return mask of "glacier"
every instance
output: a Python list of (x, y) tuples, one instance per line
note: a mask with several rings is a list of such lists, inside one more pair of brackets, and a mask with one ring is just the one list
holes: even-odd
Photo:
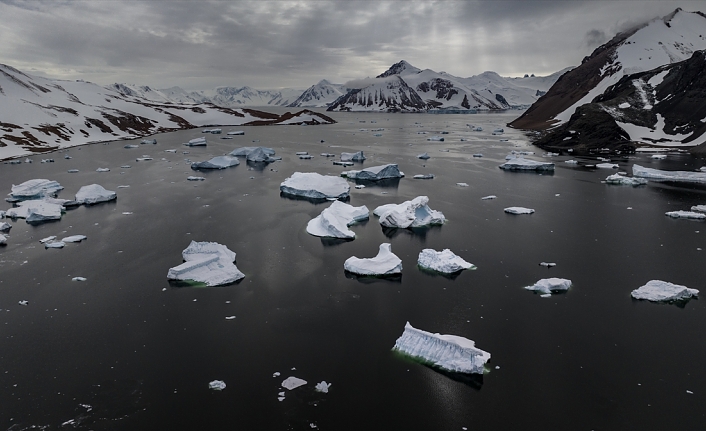
[(404, 177), (404, 173), (400, 171), (397, 164), (388, 164), (386, 165), (371, 167), (360, 170), (342, 171), (341, 176), (357, 180), (377, 181), (385, 179), (398, 178)]
[(476, 269), (476, 266), (466, 261), (452, 252), (451, 250), (445, 249), (441, 251), (437, 251), (432, 249), (423, 249), (418, 256), (418, 266), (422, 268), (447, 274), (452, 274), (463, 270), (472, 269)]
[(369, 218), (369, 209), (365, 206), (355, 207), (337, 200), (336, 199), (328, 208), (324, 209), (320, 215), (309, 221), (306, 228), (307, 232), (312, 235), (322, 237), (329, 237), (347, 239), (354, 239), (356, 234), (347, 227), (353, 224)]
[(679, 285), (659, 280), (652, 280), (639, 288), (632, 291), (631, 296), (636, 299), (646, 300), (656, 302), (664, 302), (686, 300), (698, 296), (699, 290), (687, 288), (686, 286)]
[(198, 242), (192, 240), (189, 246), (182, 252), (182, 256), (185, 262), (180, 265), (169, 269), (167, 276), (168, 280), (179, 280), (184, 281), (189, 280), (197, 282), (204, 283), (208, 286), (218, 286), (233, 283), (245, 277), (245, 275), (238, 269), (234, 263), (236, 254), (223, 245), (215, 242)]
[(429, 198), (426, 196), (418, 196), (412, 200), (404, 202), (400, 204), (388, 204), (377, 207), (372, 213), (380, 218), (379, 222), (383, 227), (400, 228), (410, 228), (434, 225), (440, 225), (446, 222), (446, 217), (439, 211), (433, 210), (428, 206)]
[(396, 340), (393, 350), (399, 351), (413, 357), (432, 364), (434, 366), (453, 372), (475, 374), (483, 374), (485, 365), (491, 357), (490, 353), (477, 348), (474, 341), (460, 336), (448, 335), (427, 332), (413, 327), (407, 321), (403, 334)]
[(281, 183), (280, 189), (283, 194), (308, 198), (313, 199), (345, 199), (349, 197), (350, 190), (350, 186), (346, 180), (340, 177), (326, 176), (316, 173), (307, 173), (295, 172)]
[(373, 258), (358, 258), (354, 256), (347, 259), (344, 263), (344, 269), (349, 272), (360, 275), (367, 276), (383, 276), (401, 274), (402, 268), (402, 262), (391, 250), (391, 244), (387, 243), (382, 243), (379, 247), (379, 253)]

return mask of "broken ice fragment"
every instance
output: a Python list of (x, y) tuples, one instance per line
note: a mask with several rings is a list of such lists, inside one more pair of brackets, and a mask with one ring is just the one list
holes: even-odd
[(417, 158), (424, 160), (426, 160), (430, 158), (429, 154), (426, 152), (423, 153), (418, 155)]
[(207, 144), (206, 140), (203, 136), (198, 138), (192, 139), (188, 142), (183, 144), (186, 146), (192, 146), (190, 147), (197, 146), (206, 146)]
[(226, 385), (224, 381), (219, 380), (215, 380), (210, 382), (209, 383), (209, 389), (221, 391), (221, 390), (225, 389)]
[(634, 177), (646, 178), (650, 180), (672, 181), (677, 182), (700, 183), (706, 183), (706, 172), (674, 171), (667, 171), (643, 167), (636, 164), (632, 168)]
[(418, 174), (413, 176), (413, 179), (434, 179), (436, 175), (432, 174)]
[(481, 200), (490, 200), (495, 199), (498, 197), (494, 195), (490, 195), (488, 196), (482, 197)]
[(61, 241), (56, 241), (58, 242), (54, 242), (46, 243), (44, 244), (45, 248), (45, 249), (54, 248), (58, 248), (56, 249), (63, 248), (65, 245), (65, 243)]
[(600, 163), (595, 165), (596, 168), (611, 169), (615, 169), (619, 168), (619, 165), (618, 164), (608, 163)]
[(700, 212), (706, 212), (706, 205), (697, 205), (691, 207), (691, 211)]
[(88, 280), (84, 277), (74, 277), (73, 276), (72, 281), (78, 281), (82, 282)]
[(507, 213), (519, 215), (524, 214), (531, 214), (535, 212), (535, 211), (536, 210), (523, 207), (508, 207), (503, 210)]
[(545, 162), (541, 162), (523, 158), (516, 157), (509, 160), (505, 163), (499, 166), (501, 169), (508, 170), (520, 170), (543, 171), (554, 171), (554, 163)]
[(355, 239), (355, 233), (347, 227), (353, 224), (369, 218), (369, 211), (366, 206), (354, 207), (340, 201), (334, 201), (328, 208), (324, 209), (320, 215), (309, 221), (306, 228), (307, 233), (315, 236), (351, 239)]
[(418, 266), (422, 268), (447, 274), (451, 274), (462, 270), (471, 269), (476, 269), (475, 265), (471, 264), (455, 254), (450, 249), (445, 249), (441, 251), (437, 251), (432, 249), (423, 249), (418, 256)]
[(77, 169), (70, 169), (66, 172), (69, 173), (77, 173), (80, 171)]
[(224, 169), (233, 166), (239, 165), (240, 161), (236, 157), (230, 156), (217, 156), (207, 161), (199, 162), (191, 164), (191, 169), (195, 170), (202, 169)]
[(684, 218), (689, 219), (702, 220), (706, 219), (706, 214), (698, 212), (688, 211), (683, 211), (674, 211), (666, 212), (665, 215), (674, 218)]
[(83, 240), (87, 239), (87, 236), (83, 235), (74, 235), (72, 236), (66, 237), (61, 240), (62, 242), (67, 243), (71, 243), (80, 242)]
[(18, 304), (23, 306), (27, 306), (29, 302), (26, 300), (21, 300), (17, 302), (19, 303)]
[(686, 286), (679, 285), (659, 280), (651, 280), (648, 283), (641, 287), (632, 291), (631, 296), (636, 299), (641, 299), (656, 302), (664, 302), (686, 300), (698, 296), (699, 290), (687, 288)]
[(280, 190), (284, 194), (314, 199), (326, 199), (330, 198), (343, 199), (349, 197), (350, 187), (346, 180), (338, 177), (330, 176), (326, 176), (316, 173), (306, 173), (296, 172), (281, 183)]
[(51, 220), (58, 220), (61, 218), (64, 208), (61, 204), (55, 203), (45, 200), (29, 200), (27, 201), (18, 202), (17, 207), (9, 209), (6, 213), (6, 216), (10, 218), (23, 218), (29, 223), (39, 222)]
[(542, 262), (538, 265), (543, 266), (548, 268), (556, 266), (556, 263), (555, 263)]
[(360, 170), (345, 171), (341, 173), (341, 176), (351, 179), (374, 181), (393, 178), (399, 178), (404, 177), (404, 173), (398, 170), (398, 164), (388, 164), (386, 165), (371, 167)]
[(192, 176), (188, 176), (187, 179), (189, 181), (204, 181), (205, 179), (205, 177)]
[(182, 252), (182, 256), (185, 262), (180, 265), (169, 269), (167, 276), (168, 280), (190, 280), (203, 283), (209, 286), (215, 286), (229, 284), (241, 279), (246, 275), (240, 272), (234, 263), (236, 254), (223, 245), (213, 242), (200, 242), (192, 241), (188, 247)]
[(49, 242), (54, 241), (52, 240), (56, 239), (56, 236), (50, 236), (39, 240), (39, 242), (43, 244)]
[(434, 225), (440, 225), (446, 222), (444, 215), (439, 211), (432, 210), (428, 205), (429, 198), (426, 196), (419, 196), (413, 200), (404, 202), (400, 204), (388, 204), (377, 207), (372, 213), (381, 218), (379, 221), (383, 227), (410, 228)]
[(108, 168), (98, 168), (97, 167), (96, 172), (108, 172), (111, 170)]
[(341, 161), (346, 162), (361, 162), (365, 160), (366, 160), (366, 158), (363, 151), (358, 151), (360, 152), (352, 153), (342, 152), (340, 158)]
[(7, 243), (7, 237), (5, 235), (1, 234), (0, 235), (0, 245), (6, 245)]
[(231, 131), (226, 133), (228, 134), (226, 135), (236, 136), (241, 135), (245, 135), (245, 132), (243, 131)]
[(479, 374), (483, 374), (485, 364), (492, 357), (489, 353), (475, 347), (474, 341), (463, 337), (451, 335), (443, 335), (436, 333), (430, 333), (413, 327), (407, 322), (403, 333), (396, 341), (393, 349), (436, 366), (453, 372)]
[(552, 278), (542, 279), (538, 281), (532, 286), (526, 286), (525, 289), (530, 290), (536, 291), (545, 294), (550, 294), (555, 291), (566, 291), (571, 287), (572, 283), (570, 280), (561, 278), (556, 278)]
[(236, 316), (227, 316), (226, 315), (225, 320), (232, 320), (236, 318)]
[(1, 224), (0, 222), (0, 232), (8, 232), (12, 227), (12, 225), (6, 222), (2, 222)]
[(618, 174), (614, 174), (609, 176), (605, 179), (606, 184), (621, 185), (625, 185), (636, 186), (643, 185), (647, 184), (648, 180), (643, 178), (635, 177), (628, 177), (622, 176)]
[(427, 138), (427, 141), (444, 141), (444, 137), (434, 136)]
[(273, 372), (273, 377), (277, 377), (280, 376), (280, 372), (275, 372), (274, 374)]
[(382, 243), (379, 247), (378, 254), (373, 258), (362, 259), (354, 256), (347, 259), (344, 263), (344, 269), (352, 273), (360, 275), (380, 276), (400, 274), (402, 270), (402, 261), (396, 255), (391, 252), (391, 244), (387, 243)]
[(144, 145), (147, 144), (157, 144), (157, 140), (155, 139), (144, 139), (139, 143)]
[(290, 376), (282, 382), (281, 386), (285, 388), (285, 389), (292, 390), (296, 388), (304, 385), (307, 384), (307, 381), (300, 379), (296, 377)]
[(464, 182), (459, 182), (455, 184), (461, 187), (469, 187), (469, 184), (468, 184)]
[(117, 199), (117, 195), (116, 192), (107, 190), (98, 184), (90, 184), (92, 185), (82, 186), (77, 193), (75, 199), (80, 204), (92, 205), (98, 203), (105, 202)]
[(24, 182), (18, 185), (12, 185), (10, 196), (14, 198), (22, 200), (29, 199), (39, 199), (45, 197), (55, 196), (58, 192), (64, 188), (57, 182), (44, 179), (33, 179)]
[(330, 388), (331, 384), (326, 382), (327, 381), (323, 381), (321, 382), (316, 384), (315, 389), (316, 391), (324, 393), (328, 393), (328, 389)]

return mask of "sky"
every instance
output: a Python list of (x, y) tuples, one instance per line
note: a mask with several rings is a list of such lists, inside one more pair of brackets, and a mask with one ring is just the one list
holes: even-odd
[(220, 86), (249, 86), (261, 89), (306, 88), (323, 79), (336, 83), (378, 75), (402, 58), (415, 66), (467, 77), (491, 70), (505, 76), (546, 75), (581, 62), (582, 58), (620, 31), (669, 13), (679, 6), (685, 10), (706, 12), (706, 1), (590, 1), (574, 0), (552, 1), (527, 0), (461, 1), (353, 1), (203, 1), (154, 0), (148, 1), (106, 0), (79, 1), (63, 0), (0, 0), (0, 62), (34, 75), (63, 79), (81, 79), (104, 85), (117, 82), (150, 86), (159, 89), (178, 86), (188, 90), (204, 90)]

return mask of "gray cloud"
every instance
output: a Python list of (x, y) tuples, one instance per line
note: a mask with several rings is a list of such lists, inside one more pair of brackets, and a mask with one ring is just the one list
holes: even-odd
[[(68, 79), (84, 79), (102, 84), (126, 82), (161, 88), (178, 85), (188, 89), (205, 89), (220, 85), (248, 85), (260, 88), (287, 87), (304, 88), (324, 78), (340, 83), (381, 73), (393, 63), (403, 59), (418, 67), (444, 71), (466, 77), (491, 69), (503, 75), (546, 74), (577, 63), (595, 47), (630, 25), (672, 12), (674, 2), (629, 0), (613, 2), (573, 1), (287, 1), (62, 1), (0, 1), (0, 41), (0, 61), (36, 74)], [(683, 9), (706, 11), (703, 2), (682, 2)]]

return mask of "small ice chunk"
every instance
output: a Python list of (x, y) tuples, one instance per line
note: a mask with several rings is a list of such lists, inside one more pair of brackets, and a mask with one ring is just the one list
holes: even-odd
[(356, 189), (362, 189), (366, 187), (366, 186), (362, 184), (359, 184), (354, 186)]
[(596, 168), (611, 169), (615, 169), (619, 168), (619, 165), (618, 164), (608, 163), (599, 163), (595, 165)]
[(277, 377), (280, 376), (280, 372), (275, 372), (274, 374), (273, 372), (273, 377)]
[(27, 199), (37, 199), (54, 196), (61, 190), (64, 188), (58, 182), (45, 179), (33, 179), (24, 182), (18, 185), (12, 185), (10, 196), (14, 198), (22, 200)]
[(569, 164), (573, 164), (575, 165), (579, 163), (578, 161), (571, 159), (573, 160), (567, 160), (563, 163)]
[(198, 146), (206, 146), (207, 144), (205, 137), (200, 137), (198, 138), (192, 139), (183, 145), (187, 146), (191, 146), (189, 147)]
[(400, 171), (397, 164), (388, 164), (386, 165), (371, 167), (360, 170), (343, 171), (340, 175), (351, 179), (377, 181), (385, 179), (404, 177), (404, 173)]
[(144, 145), (147, 144), (157, 144), (157, 140), (155, 139), (144, 139), (139, 143)]
[(530, 290), (536, 291), (545, 294), (550, 294), (556, 291), (565, 291), (569, 289), (572, 284), (571, 280), (560, 278), (551, 277), (553, 278), (542, 279), (538, 281), (532, 286), (526, 286), (525, 289)]
[(698, 212), (690, 211), (685, 211), (679, 210), (681, 211), (674, 211), (666, 212), (665, 215), (674, 218), (682, 218), (698, 220), (702, 220), (706, 219), (706, 214)]
[(369, 218), (369, 209), (365, 206), (355, 207), (337, 200), (336, 199), (328, 208), (324, 209), (320, 215), (309, 221), (306, 228), (307, 233), (315, 236), (351, 239), (355, 239), (355, 233), (347, 227), (353, 224)]
[(78, 281), (82, 282), (88, 280), (84, 277), (80, 277), (80, 276), (78, 277), (74, 277), (73, 276), (72, 281)]
[(440, 225), (445, 223), (446, 219), (442, 212), (433, 210), (428, 206), (429, 198), (426, 196), (419, 196), (410, 201), (406, 201), (400, 204), (388, 204), (377, 207), (372, 213), (380, 218), (379, 222), (383, 227), (410, 228), (434, 225)]
[(460, 336), (448, 335), (427, 332), (413, 327), (407, 321), (403, 333), (396, 341), (393, 349), (404, 353), (412, 357), (417, 358), (440, 368), (459, 373), (483, 374), (485, 364), (492, 357), (489, 353), (475, 347), (474, 341)]
[(209, 383), (209, 389), (220, 391), (224, 389), (225, 389), (226, 385), (224, 381), (219, 380), (215, 380), (210, 382)]
[(631, 296), (636, 299), (642, 299), (655, 302), (664, 302), (684, 300), (698, 296), (699, 291), (696, 289), (691, 289), (684, 286), (671, 283), (659, 280), (651, 280), (648, 283), (641, 287), (632, 291)]
[(655, 154), (651, 156), (651, 159), (662, 160), (666, 159), (667, 157), (667, 155), (665, 154)]
[[(153, 158), (148, 156), (142, 156), (144, 157), (136, 158), (136, 162), (145, 161), (149, 161), (153, 160)], [(167, 159), (162, 159), (165, 160)]]
[(507, 213), (519, 215), (524, 214), (531, 214), (535, 212), (535, 211), (536, 210), (523, 207), (508, 207), (503, 210)]
[(128, 144), (130, 145), (125, 145), (124, 148), (127, 149), (139, 148), (139, 145), (133, 144)]
[(402, 261), (396, 255), (391, 252), (391, 244), (387, 243), (382, 243), (379, 247), (379, 253), (373, 258), (358, 258), (354, 256), (347, 259), (344, 263), (344, 269), (352, 273), (360, 275), (382, 276), (387, 275), (400, 274), (402, 270)]
[(40, 243), (44, 244), (52, 241), (56, 239), (56, 236), (50, 236), (39, 240)]
[(71, 169), (67, 170), (67, 173), (77, 173), (80, 171), (77, 169)]
[(430, 136), (432, 137), (427, 138), (427, 141), (444, 141), (444, 137), (434, 136)]
[(290, 376), (282, 382), (281, 386), (285, 388), (285, 389), (292, 390), (296, 388), (304, 385), (308, 382), (304, 380), (296, 377)]
[(278, 159), (273, 157), (275, 153), (274, 149), (265, 147), (241, 147), (228, 154), (231, 156), (239, 156), (246, 157), (246, 160), (252, 162), (262, 162), (269, 163), (274, 161)]
[(297, 156), (308, 155), (308, 152), (307, 151), (303, 151), (301, 152), (297, 152), (295, 153)]
[(436, 175), (432, 174), (418, 174), (413, 176), (414, 179), (434, 179)]
[(644, 178), (634, 177), (627, 177), (617, 174), (613, 174), (605, 178), (605, 182), (608, 184), (619, 185), (623, 185), (638, 186), (647, 184), (648, 180)]
[(200, 162), (196, 162), (191, 164), (191, 169), (195, 170), (202, 169), (224, 169), (233, 166), (239, 165), (240, 161), (236, 157), (232, 156), (219, 156), (209, 159), (211, 160)]
[(108, 172), (111, 170), (108, 168), (98, 168), (97, 167), (96, 172)]
[(80, 242), (83, 240), (87, 239), (87, 235), (74, 235), (63, 238), (61, 241), (65, 243), (71, 243)]
[(13, 226), (9, 223), (5, 222), (1, 222), (0, 225), (0, 232), (8, 232), (12, 227)]
[(445, 249), (441, 252), (431, 249), (423, 249), (418, 256), (418, 265), (422, 268), (443, 273), (450, 274), (468, 269), (476, 269), (475, 265), (471, 264), (455, 254), (450, 249)]
[(44, 244), (45, 248), (45, 249), (54, 248), (63, 248), (65, 245), (65, 243), (61, 241), (55, 241), (57, 242), (52, 242), (46, 243)]
[(469, 184), (468, 184), (464, 182), (460, 182), (456, 183), (457, 186), (464, 187), (469, 187)]
[(203, 283), (209, 286), (217, 286), (232, 283), (245, 277), (245, 275), (238, 269), (234, 263), (236, 254), (223, 245), (213, 242), (201, 242), (191, 241), (190, 245), (182, 252), (182, 256), (185, 262), (180, 265), (169, 269), (167, 276), (168, 280), (190, 280)]
[(225, 319), (226, 320), (233, 320), (237, 317), (234, 315), (230, 316), (226, 316)]
[(351, 162), (338, 161), (334, 160), (333, 163), (333, 165), (338, 165), (346, 167), (348, 166), (352, 166), (355, 165)]
[(556, 266), (556, 263), (544, 262), (542, 262), (538, 265), (543, 266), (548, 268)]
[(204, 181), (205, 179), (205, 177), (193, 176), (188, 176), (187, 179), (189, 181)]
[(618, 105), (618, 107), (622, 109), (630, 108), (631, 105), (627, 102), (624, 102)]
[(245, 135), (245, 132), (243, 131), (231, 131), (226, 133), (227, 135), (234, 136)]
[(123, 165), (119, 167), (122, 169), (129, 169), (132, 167), (129, 165)]
[(691, 211), (702, 212), (706, 212), (706, 205), (697, 205), (691, 207)]
[(343, 152), (341, 153), (340, 160), (346, 162), (361, 162), (365, 160), (366, 160), (366, 158), (363, 151), (359, 151), (354, 153)]
[(545, 171), (553, 171), (555, 167), (554, 163), (536, 161), (518, 157), (514, 157), (516, 158), (512, 158), (505, 163), (499, 166), (501, 169), (508, 170), (522, 170)]
[(6, 245), (7, 243), (7, 237), (5, 235), (1, 234), (0, 235), (0, 245)]
[(26, 300), (21, 300), (17, 302), (19, 303), (17, 304), (24, 306), (26, 306), (30, 303)]
[(105, 202), (118, 199), (116, 192), (107, 190), (98, 184), (90, 184), (92, 185), (82, 186), (77, 193), (75, 199), (80, 204), (92, 205), (98, 203)]
[(341, 178), (332, 176), (326, 176), (316, 173), (306, 173), (296, 172), (281, 183), (280, 189), (283, 194), (298, 196), (314, 199), (326, 199), (330, 198), (343, 199), (349, 197), (350, 187), (347, 181)]
[(417, 158), (424, 160), (426, 160), (430, 158), (429, 154), (426, 152), (423, 153), (418, 155)]
[(323, 393), (328, 393), (328, 389), (330, 388), (331, 384), (326, 382), (327, 381), (323, 381), (321, 382), (316, 384), (315, 389), (317, 391)]
[(313, 156), (307, 154), (305, 155), (298, 155), (299, 159), (306, 160), (313, 159)]
[(494, 195), (490, 195), (488, 196), (482, 197), (481, 200), (490, 200), (495, 199), (498, 197)]

